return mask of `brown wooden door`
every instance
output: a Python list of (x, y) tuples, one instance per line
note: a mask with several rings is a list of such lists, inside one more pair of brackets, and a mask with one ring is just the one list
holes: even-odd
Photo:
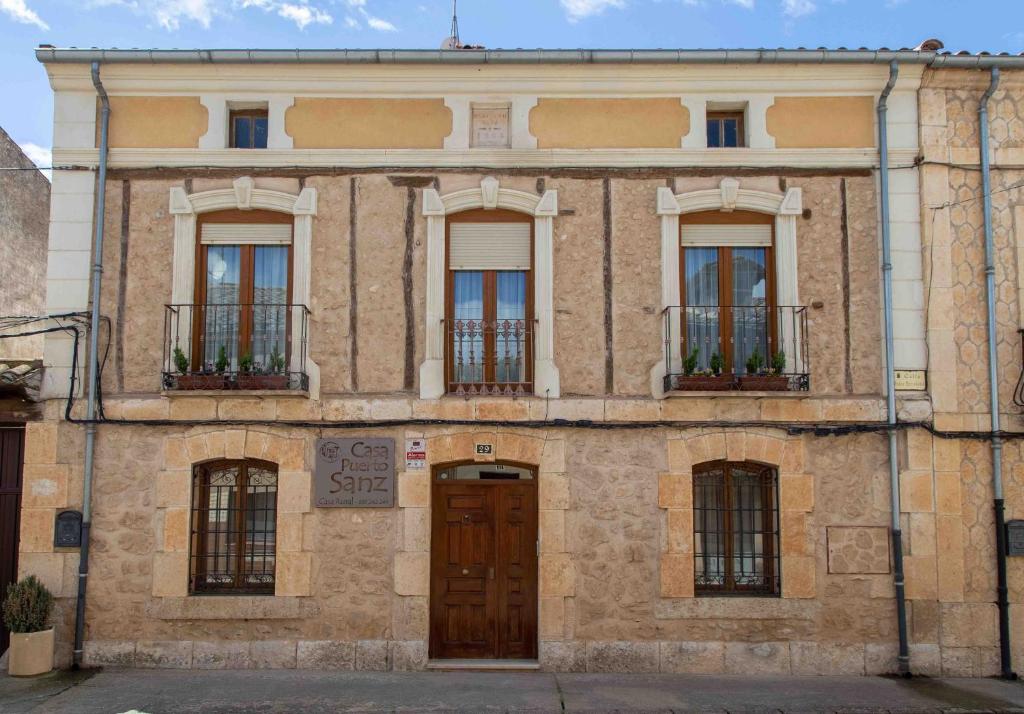
[[(17, 571), (24, 442), (24, 426), (15, 427), (0, 425), (0, 598), (6, 595), (7, 586), (17, 579)], [(0, 653), (4, 652), (9, 644), (9, 631), (0, 623)]]
[(437, 658), (532, 659), (537, 657), (537, 532), (536, 485), (534, 481), (465, 481), (433, 484), (431, 581), (430, 657)]

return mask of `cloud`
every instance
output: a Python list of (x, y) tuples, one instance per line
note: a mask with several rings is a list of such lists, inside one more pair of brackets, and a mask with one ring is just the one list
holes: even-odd
[[(39, 168), (48, 167), (52, 166), (52, 151), (48, 148), (43, 147), (31, 142), (25, 142), (18, 145), (29, 159)], [(51, 171), (48, 169), (41, 172), (50, 180), (52, 180)]]
[(603, 13), (607, 8), (621, 8), (625, 7), (625, 0), (560, 0), (560, 3), (567, 15), (569, 22), (575, 23), (582, 19)]
[(394, 32), (398, 30), (393, 24), (383, 19), (371, 16), (368, 15), (366, 19), (368, 26), (375, 30), (389, 32)]
[(212, 0), (150, 0), (143, 9), (151, 12), (160, 26), (167, 30), (178, 30), (183, 20), (195, 22), (205, 28), (210, 27), (216, 11)]
[(43, 30), (50, 30), (49, 25), (44, 21), (40, 17), (36, 12), (27, 6), (24, 0), (0, 0), (0, 10), (11, 17), (14, 21), (26, 24), (34, 25)]
[(816, 11), (817, 7), (814, 0), (782, 0), (782, 6), (783, 14), (792, 18), (796, 18), (811, 14)]
[(305, 4), (298, 5), (289, 3), (282, 3), (277, 9), (278, 16), (294, 21), (300, 30), (313, 23), (320, 24), (333, 24), (333, 17), (325, 11)]
[[(388, 21), (370, 14), (366, 9), (366, 0), (345, 0), (347, 5), (357, 11), (370, 29), (382, 32), (396, 32), (398, 29), (394, 24)], [(351, 29), (359, 29), (363, 26), (356, 17), (352, 15), (347, 15), (345, 19), (346, 26)]]

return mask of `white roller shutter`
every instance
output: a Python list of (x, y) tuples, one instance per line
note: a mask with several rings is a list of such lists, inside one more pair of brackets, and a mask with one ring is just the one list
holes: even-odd
[(201, 244), (250, 244), (273, 245), (287, 245), (291, 243), (291, 234), (292, 226), (288, 224), (228, 224), (213, 223), (202, 225)]
[(451, 223), (450, 228), (450, 247), (449, 268), (459, 270), (529, 270), (531, 265), (531, 232), (530, 225), (526, 223)]
[(681, 245), (696, 247), (771, 247), (772, 227), (767, 224), (739, 225), (696, 224), (683, 224)]

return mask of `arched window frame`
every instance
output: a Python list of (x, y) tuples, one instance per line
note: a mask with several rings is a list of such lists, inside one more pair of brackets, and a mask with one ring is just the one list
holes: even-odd
[(555, 398), (560, 396), (559, 375), (553, 354), (553, 218), (558, 215), (557, 192), (549, 189), (540, 196), (523, 191), (501, 188), (497, 178), (485, 177), (478, 188), (466, 189), (443, 195), (431, 188), (423, 191), (423, 214), (427, 219), (426, 354), (420, 368), (420, 398), (435, 399), (445, 395), (445, 331), (444, 327), (447, 265), (446, 252), (446, 219), (448, 215), (472, 209), (494, 210), (499, 208), (534, 216), (533, 298), (535, 327), (533, 370), (534, 395)]
[[(776, 596), (781, 595), (779, 480), (776, 468), (758, 462), (717, 460), (693, 466), (694, 591), (697, 596), (747, 595)], [(760, 505), (749, 522), (756, 530), (752, 530), (752, 553), (748, 555), (742, 541), (746, 532), (742, 519), (745, 510), (743, 501), (737, 505), (733, 494), (744, 485), (736, 483), (735, 471), (744, 471), (760, 480), (759, 489)], [(736, 564), (745, 558), (751, 558), (756, 575), (756, 560), (762, 560), (762, 583), (753, 583), (736, 573)], [(711, 561), (717, 557), (708, 551), (708, 534), (714, 534), (713, 541), (722, 543), (719, 551), (721, 580), (717, 583), (708, 573), (712, 570)], [(707, 487), (716, 489), (710, 496), (702, 491)], [(715, 508), (705, 507), (713, 499)], [(714, 519), (714, 530), (709, 525), (709, 519)], [(740, 519), (740, 529), (733, 527)], [(760, 550), (756, 549), (759, 534)], [(741, 541), (737, 549), (737, 536)]]
[[(193, 595), (210, 594), (245, 594), (274, 595), (276, 582), (278, 497), (280, 472), (277, 464), (259, 459), (220, 459), (193, 465), (189, 547), (189, 593)], [(215, 509), (227, 511), (228, 519), (224, 530), (210, 531), (211, 490), (210, 476), (215, 470), (237, 468), (238, 479), (234, 504), (229, 501), (225, 507)], [(249, 491), (256, 488), (266, 489), (263, 494), (273, 494), (272, 507), (253, 507), (253, 523), (260, 522), (263, 526), (258, 530), (252, 528), (252, 533), (262, 535), (263, 563), (259, 573), (263, 582), (245, 582), (245, 563), (248, 559), (251, 572), (255, 572), (257, 559), (248, 537), (251, 531), (247, 527), (247, 513), (255, 494)], [(202, 581), (209, 570), (210, 549), (208, 545), (212, 534), (214, 541), (214, 563), (222, 559), (235, 562), (226, 569), (235, 578), (229, 583), (210, 583)], [(253, 468), (274, 473), (274, 484), (251, 485)], [(235, 551), (231, 551), (230, 538), (235, 537)], [(220, 538), (224, 539), (224, 552), (220, 551)], [(268, 555), (270, 562), (269, 574), (266, 565)], [(256, 512), (262, 513), (262, 518), (256, 519)]]

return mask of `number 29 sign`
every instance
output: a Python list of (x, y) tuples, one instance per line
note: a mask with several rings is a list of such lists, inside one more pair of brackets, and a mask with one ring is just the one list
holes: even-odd
[(392, 438), (327, 438), (318, 440), (316, 446), (315, 503), (316, 507), (344, 507), (389, 508), (394, 506), (395, 465), (395, 444)]

